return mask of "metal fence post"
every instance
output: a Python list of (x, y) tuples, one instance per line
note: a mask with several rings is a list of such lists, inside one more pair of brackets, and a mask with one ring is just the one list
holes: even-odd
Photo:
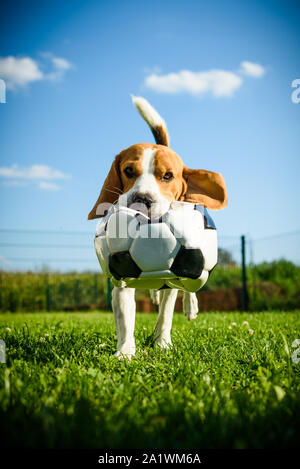
[(48, 313), (51, 309), (51, 302), (52, 304), (51, 297), (51, 293), (49, 281), (49, 275), (47, 272), (45, 275), (46, 297), (46, 309)]
[(110, 278), (108, 278), (107, 281), (107, 309), (110, 311), (112, 311), (112, 288)]
[(246, 262), (245, 243), (246, 245), (245, 237), (243, 234), (241, 237), (241, 245), (242, 265), (242, 311), (248, 311), (248, 296), (247, 283), (246, 266)]
[(98, 275), (96, 272), (94, 275), (94, 283), (93, 294), (94, 298), (93, 302), (95, 306), (96, 309), (98, 307), (96, 306), (98, 301)]

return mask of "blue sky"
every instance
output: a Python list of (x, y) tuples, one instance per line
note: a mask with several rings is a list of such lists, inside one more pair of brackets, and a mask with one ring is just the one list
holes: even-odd
[[(270, 1), (132, 1), (54, 1), (41, 2), (9, 2), (2, 16), (0, 54), (0, 75), (7, 83), (6, 103), (0, 104), (0, 165), (1, 229), (12, 229), (90, 232), (84, 239), (84, 244), (92, 243), (96, 222), (87, 222), (87, 215), (94, 203), (114, 157), (119, 151), (137, 142), (153, 142), (152, 135), (131, 104), (129, 93), (145, 96), (165, 119), (170, 132), (172, 148), (181, 156), (187, 166), (221, 172), (226, 179), (229, 198), (228, 209), (213, 213), (221, 237), (225, 235), (236, 237), (244, 233), (256, 239), (299, 230), (299, 141), (300, 105), (292, 102), (292, 81), (300, 77), (300, 8), (298, 2)], [(18, 244), (21, 236), (1, 231), (0, 258), (34, 257), (45, 258), (94, 256), (92, 249), (64, 252), (60, 250), (47, 251), (5, 246), (12, 238)], [(285, 255), (299, 261), (299, 236), (287, 237), (257, 247), (257, 260)], [(37, 235), (24, 236), (24, 243), (63, 243), (62, 239)], [(229, 89), (225, 91), (215, 77), (215, 70), (226, 71)], [(189, 71), (189, 83), (182, 81), (181, 70)], [(83, 241), (73, 237), (70, 242), (79, 244)], [(172, 73), (178, 87), (172, 87)], [(67, 267), (62, 262), (56, 266)]]

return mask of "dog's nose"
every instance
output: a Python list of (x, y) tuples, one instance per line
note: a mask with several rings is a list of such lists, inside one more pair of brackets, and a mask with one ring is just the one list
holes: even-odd
[(150, 208), (153, 201), (152, 197), (149, 194), (145, 193), (135, 192), (132, 197), (132, 203), (137, 203), (144, 204), (148, 209)]

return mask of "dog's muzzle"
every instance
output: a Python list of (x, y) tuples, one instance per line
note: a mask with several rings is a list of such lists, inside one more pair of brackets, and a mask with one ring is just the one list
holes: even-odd
[(150, 209), (150, 208), (153, 203), (154, 202), (152, 197), (147, 193), (144, 193), (136, 192), (132, 194), (129, 206), (132, 204), (142, 204), (148, 208), (146, 209)]

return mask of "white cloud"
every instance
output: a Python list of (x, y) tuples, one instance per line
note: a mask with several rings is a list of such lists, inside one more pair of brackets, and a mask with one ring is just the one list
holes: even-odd
[(0, 177), (10, 178), (15, 179), (48, 179), (46, 180), (55, 179), (65, 179), (70, 177), (70, 175), (62, 173), (61, 171), (57, 170), (45, 165), (33, 165), (27, 168), (21, 168), (19, 165), (15, 164), (10, 167), (0, 167)]
[(243, 61), (242, 63), (241, 61), (240, 73), (241, 73), (245, 75), (253, 77), (258, 78), (262, 77), (266, 72), (266, 68), (261, 65), (257, 63), (253, 63), (248, 61)]
[(58, 190), (60, 189), (58, 185), (54, 183), (49, 183), (44, 181), (40, 181), (38, 184), (38, 187), (43, 190), (59, 191)]
[(34, 60), (29, 57), (18, 58), (11, 56), (6, 57), (0, 57), (0, 77), (5, 80), (8, 89), (14, 89), (14, 88), (26, 85), (29, 83), (41, 80), (43, 79), (43, 72), (39, 69), (39, 65)]
[(209, 94), (215, 97), (230, 97), (243, 85), (243, 79), (241, 75), (247, 75), (253, 77), (260, 77), (264, 75), (266, 70), (262, 65), (245, 61), (241, 63), (240, 68), (237, 72), (219, 69), (214, 69), (206, 71), (200, 71), (196, 72), (188, 70), (182, 70), (178, 72), (163, 75), (158, 71), (154, 71), (147, 76), (144, 83), (146, 87), (150, 88), (158, 92), (170, 94), (187, 93), (197, 96), (201, 96), (205, 94)]
[[(64, 58), (57, 57), (50, 53), (40, 54), (46, 62), (41, 64), (36, 60), (35, 60), (30, 57), (13, 57), (15, 56), (0, 57), (0, 76), (5, 82), (8, 89), (14, 89), (26, 86), (31, 83), (43, 80), (57, 80), (63, 78), (66, 71), (72, 68), (72, 64)], [(51, 68), (49, 73), (45, 73), (42, 68), (50, 62)]]
[(55, 55), (50, 52), (45, 52), (40, 54), (43, 58), (49, 60), (52, 65), (52, 70), (48, 73), (44, 75), (45, 79), (56, 81), (62, 79), (65, 74), (67, 70), (73, 68), (73, 65), (67, 60), (63, 58), (54, 56)]
[(52, 57), (52, 61), (58, 70), (59, 69), (63, 70), (67, 70), (71, 68), (72, 68), (72, 66), (70, 62), (63, 58), (56, 57)]
[(4, 181), (3, 184), (6, 187), (26, 187), (28, 184), (28, 182), (16, 180), (6, 180), (8, 181)]
[(145, 79), (145, 85), (159, 92), (172, 94), (185, 92), (194, 95), (200, 96), (207, 93), (217, 97), (230, 97), (241, 86), (243, 81), (241, 77), (232, 72), (223, 70), (212, 70), (201, 72), (194, 72), (187, 70), (183, 70), (177, 73), (172, 73), (165, 75), (152, 74)]
[(9, 167), (0, 167), (0, 177), (4, 178), (4, 185), (8, 187), (21, 187), (28, 186), (29, 183), (35, 181), (39, 189), (46, 190), (59, 190), (59, 186), (52, 182), (47, 182), (49, 181), (65, 179), (68, 179), (72, 176), (62, 172), (58, 170), (45, 165), (31, 165), (33, 166), (23, 168), (16, 164)]

